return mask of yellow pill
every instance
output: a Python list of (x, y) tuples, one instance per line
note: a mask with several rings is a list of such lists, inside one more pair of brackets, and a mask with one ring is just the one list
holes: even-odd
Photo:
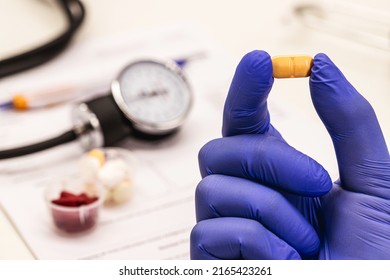
[(100, 166), (104, 166), (103, 165), (105, 162), (105, 156), (103, 152), (99, 149), (95, 149), (91, 150), (88, 154), (88, 156), (89, 156), (98, 160)]
[(292, 78), (307, 77), (311, 74), (312, 61), (313, 61), (312, 57), (304, 55), (299, 56), (276, 56), (272, 58), (273, 72), (273, 78)]

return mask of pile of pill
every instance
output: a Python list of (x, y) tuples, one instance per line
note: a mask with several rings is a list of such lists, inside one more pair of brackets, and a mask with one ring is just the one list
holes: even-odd
[(82, 176), (88, 180), (94, 180), (100, 183), (106, 190), (105, 201), (116, 204), (122, 203), (128, 201), (131, 195), (132, 184), (130, 167), (124, 159), (119, 157), (111, 158), (107, 156), (103, 150), (97, 149), (92, 150), (82, 157), (81, 162), (81, 170)]
[(57, 205), (69, 207), (78, 207), (84, 205), (88, 205), (98, 200), (98, 196), (90, 196), (85, 193), (75, 194), (67, 191), (63, 191), (59, 194), (61, 195), (57, 198), (52, 200), (51, 202)]

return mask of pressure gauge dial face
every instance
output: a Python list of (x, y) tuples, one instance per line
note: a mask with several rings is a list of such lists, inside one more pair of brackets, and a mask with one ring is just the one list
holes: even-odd
[(192, 92), (179, 66), (172, 61), (163, 62), (156, 60), (141, 60), (128, 65), (119, 75), (117, 79), (112, 83), (112, 93), (117, 104), (124, 114), (133, 123), (134, 128), (142, 132), (156, 135), (169, 133), (179, 127), (183, 122), (189, 113), (192, 103)]

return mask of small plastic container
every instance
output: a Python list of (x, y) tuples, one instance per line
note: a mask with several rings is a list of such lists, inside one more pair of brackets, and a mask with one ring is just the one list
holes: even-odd
[(130, 200), (131, 197), (135, 172), (136, 161), (134, 156), (130, 151), (120, 148), (114, 148), (100, 148), (92, 150), (84, 154), (80, 161), (80, 166), (81, 176), (87, 180), (93, 180), (99, 182), (105, 191), (105, 200), (106, 204), (122, 204)]
[[(68, 178), (53, 182), (52, 182), (47, 189), (45, 193), (45, 199), (51, 214), (55, 227), (62, 231), (69, 233), (77, 233), (87, 231), (95, 227), (98, 221), (100, 209), (104, 200), (104, 193), (100, 185), (94, 182), (88, 182), (80, 178)], [(52, 201), (59, 200), (62, 196), (62, 192), (70, 193), (76, 196), (79, 195), (86, 196), (94, 201), (88, 204), (76, 206), (65, 206), (56, 204)]]

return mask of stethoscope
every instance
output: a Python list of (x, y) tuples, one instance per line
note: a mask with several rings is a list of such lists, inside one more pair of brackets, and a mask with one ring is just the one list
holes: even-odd
[(174, 133), (183, 123), (190, 111), (192, 104), (192, 91), (180, 65), (173, 60), (151, 59), (143, 59), (132, 62), (123, 69), (111, 85), (111, 93), (106, 95), (97, 97), (91, 100), (77, 104), (72, 111), (73, 128), (54, 138), (38, 143), (22, 147), (0, 151), (0, 159), (6, 159), (30, 154), (44, 150), (79, 139), (83, 147), (87, 150), (98, 147), (115, 145), (119, 141), (130, 135), (145, 138), (160, 138)]
[[(111, 93), (76, 105), (72, 112), (73, 128), (51, 139), (38, 143), (16, 148), (0, 151), (0, 160), (31, 154), (79, 139), (83, 147), (88, 150), (96, 147), (111, 146), (130, 134), (141, 138), (161, 138), (176, 132), (188, 115), (192, 104), (192, 92), (182, 70), (182, 66), (186, 63), (187, 59), (177, 60), (143, 59), (131, 63), (123, 69), (112, 83)], [(4, 60), (0, 60), (0, 78), (14, 74), (42, 64), (56, 56), (65, 49), (82, 23), (85, 16), (85, 9), (80, 0), (57, 0), (68, 20), (68, 28), (60, 35), (49, 42), (29, 51)]]

